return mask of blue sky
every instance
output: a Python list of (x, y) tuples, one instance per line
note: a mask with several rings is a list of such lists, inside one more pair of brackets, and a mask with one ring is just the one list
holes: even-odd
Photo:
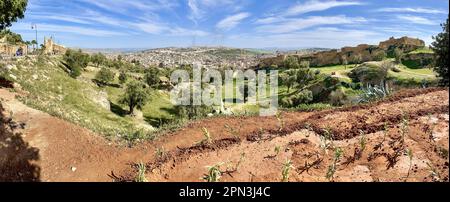
[(33, 0), (29, 0), (26, 17), (13, 25), (10, 29), (23, 35), (26, 40), (34, 40), (34, 31), (30, 29), (32, 23), (38, 24), (38, 40), (42, 43), (44, 36), (53, 36), (58, 42), (70, 47), (93, 48), (149, 48), (175, 46), (180, 47), (195, 45), (224, 46), (247, 48), (284, 47), (314, 47), (335, 48), (363, 43), (375, 44), (390, 37), (410, 36), (423, 39), (428, 44), (432, 41), (431, 37), (441, 31), (440, 24), (447, 19), (449, 4), (447, 0), (339, 0), (195, 0)]

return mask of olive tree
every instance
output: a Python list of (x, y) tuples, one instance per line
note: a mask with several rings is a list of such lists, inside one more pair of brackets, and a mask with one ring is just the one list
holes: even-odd
[(144, 106), (149, 99), (149, 95), (146, 88), (144, 84), (138, 81), (133, 80), (127, 84), (125, 91), (120, 100), (120, 103), (128, 105), (129, 109), (129, 114), (133, 115), (134, 114), (134, 110), (135, 108), (140, 109)]

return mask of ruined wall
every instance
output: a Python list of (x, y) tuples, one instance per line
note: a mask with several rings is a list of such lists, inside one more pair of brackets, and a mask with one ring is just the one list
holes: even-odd
[[(403, 52), (410, 52), (426, 46), (423, 40), (405, 37), (403, 37), (398, 39), (392, 38), (386, 41), (381, 42), (378, 46), (375, 45), (361, 44), (355, 47), (344, 47), (339, 50), (334, 50), (319, 52), (313, 54), (303, 55), (292, 55), (298, 57), (299, 61), (303, 61), (305, 60), (309, 61), (311, 66), (325, 66), (342, 64), (343, 57), (347, 60), (348, 64), (364, 62), (370, 61), (374, 61), (378, 60), (381, 54), (387, 55), (387, 52), (396, 48), (403, 50)], [(259, 66), (262, 67), (266, 67), (274, 64), (279, 66), (283, 66), (283, 62), (287, 55), (282, 55), (272, 58), (267, 58), (262, 60)]]
[(5, 37), (1, 39), (0, 40), (0, 55), (15, 56), (17, 51), (20, 49), (22, 49), (22, 53), (23, 55), (27, 55), (28, 53), (28, 49), (27, 45), (23, 44), (9, 44), (6, 39), (6, 37)]
[(48, 38), (50, 39), (44, 39), (44, 44), (45, 48), (44, 53), (50, 55), (56, 55), (63, 54), (65, 53), (67, 49), (63, 46), (55, 43), (52, 38)]
[(425, 46), (425, 42), (423, 40), (412, 38), (407, 37), (403, 37), (398, 39), (391, 37), (390, 39), (386, 41), (380, 42), (379, 47), (384, 50), (387, 51), (391, 49), (399, 48), (400, 49), (404, 52), (410, 52), (416, 50)]

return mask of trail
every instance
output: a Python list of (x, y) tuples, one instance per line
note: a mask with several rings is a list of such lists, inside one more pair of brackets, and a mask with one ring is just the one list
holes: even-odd
[[(281, 165), (290, 157), (297, 167), (305, 164), (305, 154), (312, 161), (316, 158), (323, 158), (323, 163), (316, 169), (312, 169), (313, 175), (300, 174), (296, 171), (292, 174), (291, 181), (325, 181), (323, 175), (334, 151), (328, 151), (329, 155), (325, 155), (319, 152), (320, 138), (324, 129), (329, 129), (337, 143), (346, 148), (345, 157), (349, 156), (359, 137), (360, 130), (367, 134), (370, 148), (380, 137), (380, 128), (383, 122), (389, 122), (392, 129), (398, 128), (401, 116), (407, 112), (413, 127), (419, 128), (429, 126), (419, 121), (431, 114), (439, 120), (434, 132), (441, 137), (437, 145), (448, 150), (448, 89), (409, 90), (400, 92), (387, 100), (369, 105), (316, 112), (282, 112), (283, 128), (275, 117), (217, 117), (193, 122), (184, 127), (150, 142), (141, 143), (131, 148), (127, 146), (106, 140), (101, 136), (81, 127), (28, 107), (14, 98), (16, 94), (0, 88), (0, 99), (4, 109), (2, 113), (6, 119), (13, 118), (10, 122), (3, 124), (0, 152), (0, 170), (9, 168), (11, 172), (0, 177), (0, 181), (133, 181), (136, 171), (133, 165), (140, 162), (146, 163), (148, 170), (147, 177), (152, 181), (198, 181), (206, 171), (205, 167), (221, 162), (227, 163), (229, 170), (234, 167), (244, 153), (245, 158), (237, 171), (224, 173), (223, 181), (279, 181)], [(343, 169), (339, 171), (341, 181), (349, 181), (357, 179), (364, 181), (386, 180), (399, 181), (399, 168), (395, 168), (393, 173), (385, 172), (384, 158), (380, 157), (370, 162), (355, 161), (348, 169), (355, 169), (355, 172)], [(438, 158), (436, 152), (430, 152), (432, 144), (424, 143), (422, 131), (414, 128), (412, 135), (407, 137), (408, 145), (412, 145), (417, 152), (417, 161), (428, 161), (442, 172), (446, 171), (448, 181), (448, 159)], [(18, 139), (33, 155), (18, 155), (14, 148), (18, 142), (8, 141), (8, 135)], [(203, 139), (202, 130), (203, 126), (208, 129), (214, 141), (212, 145), (206, 146), (195, 145)], [(417, 176), (409, 181), (424, 181), (423, 176), (428, 172), (422, 163)], [(162, 159), (155, 156), (155, 152), (157, 148), (162, 148), (166, 151)], [(274, 146), (280, 146), (283, 150), (275, 157)], [(360, 173), (358, 178), (352, 178), (344, 173)], [(396, 167), (403, 165), (405, 160), (403, 155)], [(32, 177), (18, 173), (33, 173)], [(24, 126), (10, 129), (12, 125)], [(28, 161), (28, 166), (18, 166)], [(394, 140), (397, 133), (391, 133)], [(385, 148), (385, 152), (389, 152), (389, 148)], [(13, 156), (18, 158), (7, 158)]]

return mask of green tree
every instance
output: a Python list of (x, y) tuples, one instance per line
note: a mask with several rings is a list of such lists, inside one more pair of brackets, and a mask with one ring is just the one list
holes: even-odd
[(294, 56), (288, 56), (283, 62), (284, 68), (291, 69), (295, 69), (299, 68), (300, 65), (299, 64), (298, 58)]
[(113, 81), (115, 76), (115, 73), (110, 70), (106, 68), (102, 68), (96, 75), (95, 78), (98, 82), (104, 85), (106, 85)]
[(13, 22), (15, 22), (19, 19), (25, 18), (24, 17), (24, 13), (25, 13), (28, 2), (28, 0), (1, 0), (0, 3), (0, 30), (2, 30), (6, 28), (11, 26)]
[(402, 62), (402, 60), (404, 56), (404, 54), (402, 50), (398, 48), (395, 48), (394, 50), (394, 54), (395, 60), (397, 64), (401, 64)]
[(145, 70), (145, 82), (150, 86), (155, 86), (159, 84), (160, 82), (160, 72), (157, 68), (153, 67), (151, 67)]
[(76, 51), (69, 49), (68, 49), (65, 54), (64, 53), (63, 59), (65, 66), (69, 69), (69, 73), (71, 77), (76, 78), (80, 75), (81, 75), (81, 71), (86, 68), (88, 64), (90, 59), (88, 54), (84, 53), (80, 50)]
[(106, 56), (101, 53), (95, 53), (97, 54), (93, 54), (91, 57), (91, 62), (95, 64), (98, 67), (106, 62), (107, 59)]
[(121, 71), (119, 75), (119, 82), (122, 84), (126, 83), (126, 82), (128, 78), (128, 76), (125, 71)]
[(136, 108), (141, 110), (144, 105), (145, 105), (149, 98), (149, 95), (143, 83), (142, 83), (138, 81), (134, 80), (130, 82), (129, 82), (126, 87), (125, 92), (120, 100), (121, 105), (122, 104), (126, 104), (129, 108), (129, 114), (134, 114), (134, 109)]
[(310, 62), (306, 60), (302, 61), (301, 61), (299, 65), (300, 68), (310, 68)]
[(287, 93), (290, 93), (291, 87), (295, 84), (296, 80), (295, 70), (290, 70), (280, 75), (280, 77), (281, 83), (287, 87)]
[(432, 43), (430, 48), (434, 51), (436, 55), (435, 58), (435, 66), (434, 71), (437, 72), (440, 79), (440, 85), (445, 86), (449, 86), (449, 80), (448, 65), (449, 43), (449, 37), (448, 18), (445, 23), (441, 25), (443, 28), (443, 32), (438, 34), (439, 35), (432, 37), (435, 41)]

